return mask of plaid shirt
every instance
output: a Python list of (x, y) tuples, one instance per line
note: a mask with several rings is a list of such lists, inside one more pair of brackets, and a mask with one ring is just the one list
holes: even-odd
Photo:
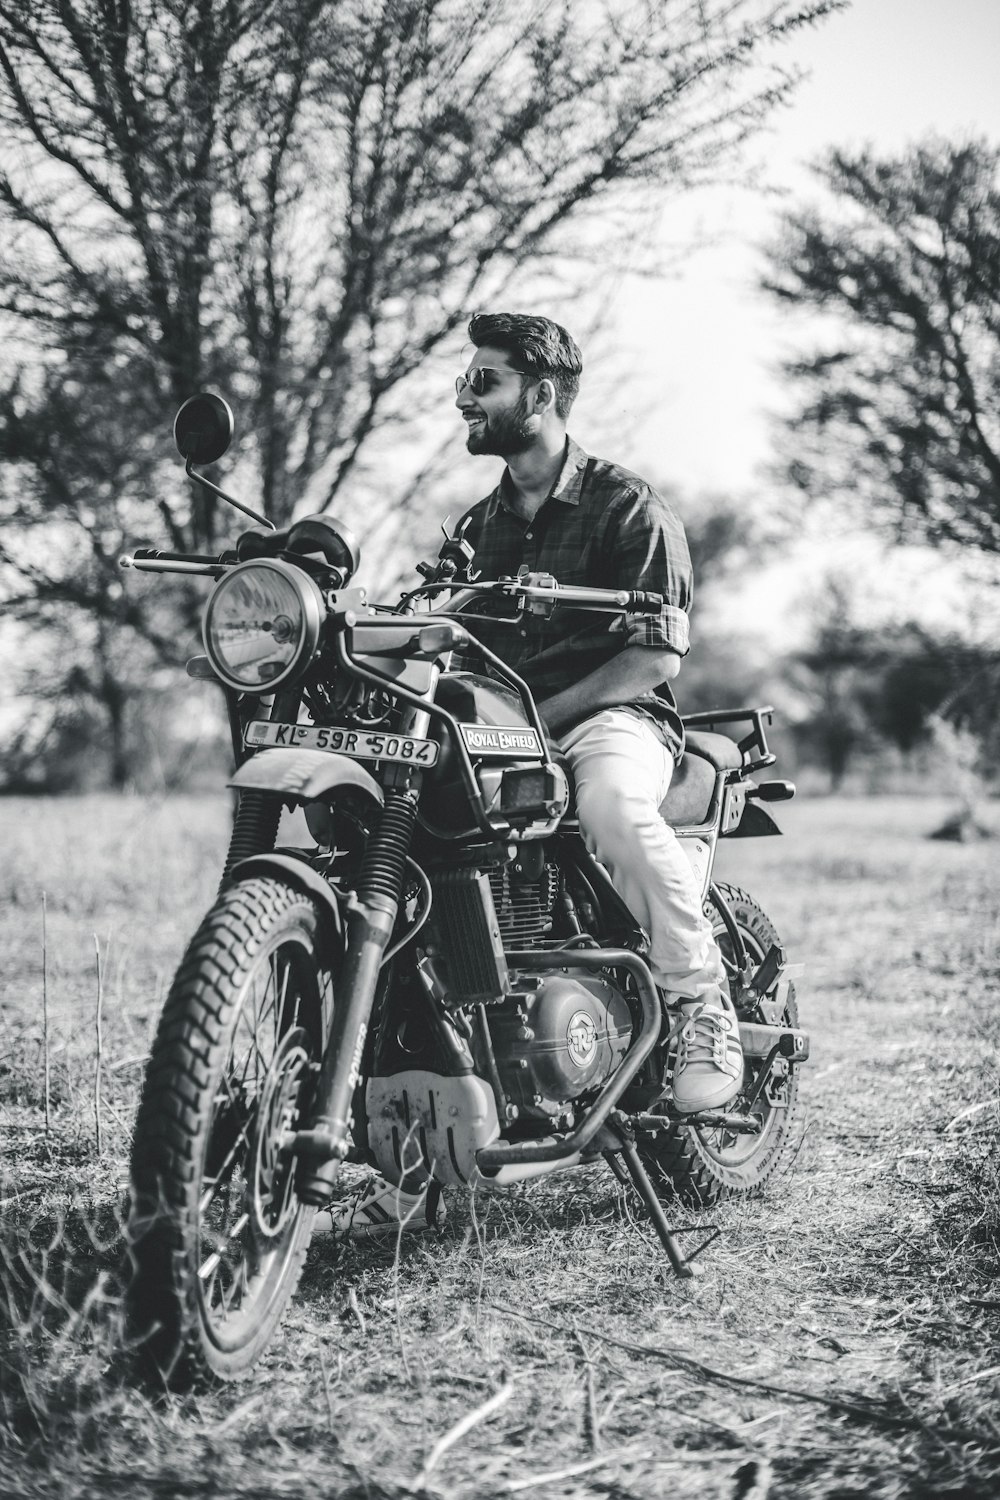
[[(551, 494), (529, 523), (510, 510), (511, 482), (506, 469), (497, 488), (468, 511), (467, 539), (475, 548), (474, 566), (485, 580), (517, 575), (521, 568), (553, 574), (560, 584), (615, 589), (638, 589), (662, 593), (666, 602), (659, 616), (615, 616), (559, 606), (549, 618), (528, 614), (519, 627), (476, 625), (485, 644), (519, 673), (538, 701), (583, 678), (630, 646), (668, 647), (682, 656), (689, 650), (688, 615), (693, 589), (690, 558), (682, 523), (672, 506), (644, 481), (620, 466), (589, 457), (569, 438), (566, 457)], [(683, 750), (684, 732), (670, 687), (667, 683), (621, 706), (653, 721), (675, 756)]]

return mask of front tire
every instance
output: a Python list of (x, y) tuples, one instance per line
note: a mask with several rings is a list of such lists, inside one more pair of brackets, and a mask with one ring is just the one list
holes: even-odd
[[(709, 1206), (722, 1198), (758, 1194), (781, 1167), (793, 1159), (798, 1140), (799, 1104), (797, 1066), (778, 1058), (770, 1081), (750, 1112), (762, 1122), (759, 1135), (738, 1134), (717, 1129), (680, 1125), (639, 1144), (639, 1150), (658, 1195), (666, 1201), (678, 1199), (691, 1206)], [(719, 891), (732, 914), (751, 959), (759, 965), (771, 946), (781, 943), (772, 922), (747, 893), (735, 887), (720, 884)], [(728, 1112), (746, 1113), (748, 1096), (762, 1067), (762, 1060), (746, 1059), (741, 1093), (726, 1107)], [(732, 963), (734, 956), (731, 938), (711, 898), (704, 906), (725, 959)], [(793, 986), (789, 986), (787, 1000), (777, 1024), (798, 1027), (798, 1010)], [(741, 1019), (762, 1021), (764, 1016), (746, 1013)]]
[(271, 877), (240, 881), (222, 892), (188, 948), (166, 1001), (147, 1068), (133, 1142), (131, 1239), (135, 1264), (129, 1297), (131, 1322), (158, 1371), (175, 1387), (201, 1380), (233, 1380), (248, 1372), (270, 1339), (297, 1285), (311, 1234), (313, 1214), (294, 1194), (295, 1159), (281, 1147), (282, 1136), (298, 1125), (308, 1100), (325, 1039), (324, 993), (328, 993), (317, 937), (318, 915), (310, 898)]

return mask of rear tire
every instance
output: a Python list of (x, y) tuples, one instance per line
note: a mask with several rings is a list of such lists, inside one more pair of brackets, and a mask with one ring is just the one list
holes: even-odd
[(176, 1387), (200, 1380), (233, 1380), (247, 1373), (269, 1341), (297, 1285), (311, 1234), (313, 1212), (295, 1197), (294, 1158), (280, 1148), (281, 1135), (296, 1126), (305, 1108), (326, 1035), (323, 976), (317, 941), (318, 912), (310, 899), (276, 878), (248, 879), (224, 889), (187, 949), (165, 1005), (147, 1068), (133, 1142), (131, 1239), (135, 1266), (129, 1294), (130, 1319), (158, 1373)]
[[(779, 1058), (770, 1082), (751, 1112), (762, 1120), (761, 1134), (754, 1136), (681, 1125), (639, 1143), (639, 1151), (659, 1196), (665, 1201), (678, 1200), (692, 1206), (708, 1206), (726, 1197), (758, 1194), (784, 1164), (794, 1158), (798, 1137), (799, 1104), (797, 1066)], [(780, 942), (772, 922), (750, 896), (738, 888), (720, 884), (719, 889), (731, 911), (750, 956), (759, 964), (772, 945)], [(726, 1108), (728, 1112), (745, 1112), (746, 1099), (759, 1073), (763, 1061), (747, 1059), (741, 1091)], [(717, 910), (709, 897), (704, 905), (725, 959), (733, 959), (732, 942)], [(798, 1026), (798, 1009), (792, 985), (778, 1025)], [(744, 1014), (743, 1020), (764, 1019), (762, 1015)]]

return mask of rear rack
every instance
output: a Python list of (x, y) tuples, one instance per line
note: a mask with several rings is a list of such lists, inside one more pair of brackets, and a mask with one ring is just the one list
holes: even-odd
[[(683, 715), (682, 722), (686, 728), (700, 728), (712, 732), (717, 726), (749, 721), (751, 725), (750, 732), (737, 742), (744, 759), (743, 771), (752, 772), (774, 764), (777, 757), (768, 749), (764, 725), (772, 723), (773, 705), (725, 710), (715, 710)], [(754, 751), (760, 752), (755, 757)]]

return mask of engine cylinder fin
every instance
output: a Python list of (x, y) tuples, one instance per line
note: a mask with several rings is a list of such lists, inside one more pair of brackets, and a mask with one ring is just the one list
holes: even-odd
[(490, 884), (504, 945), (515, 948), (529, 946), (541, 939), (552, 927), (551, 913), (558, 888), (558, 872), (553, 865), (546, 865), (540, 878), (534, 881), (520, 881), (511, 877), (509, 865), (489, 870)]

